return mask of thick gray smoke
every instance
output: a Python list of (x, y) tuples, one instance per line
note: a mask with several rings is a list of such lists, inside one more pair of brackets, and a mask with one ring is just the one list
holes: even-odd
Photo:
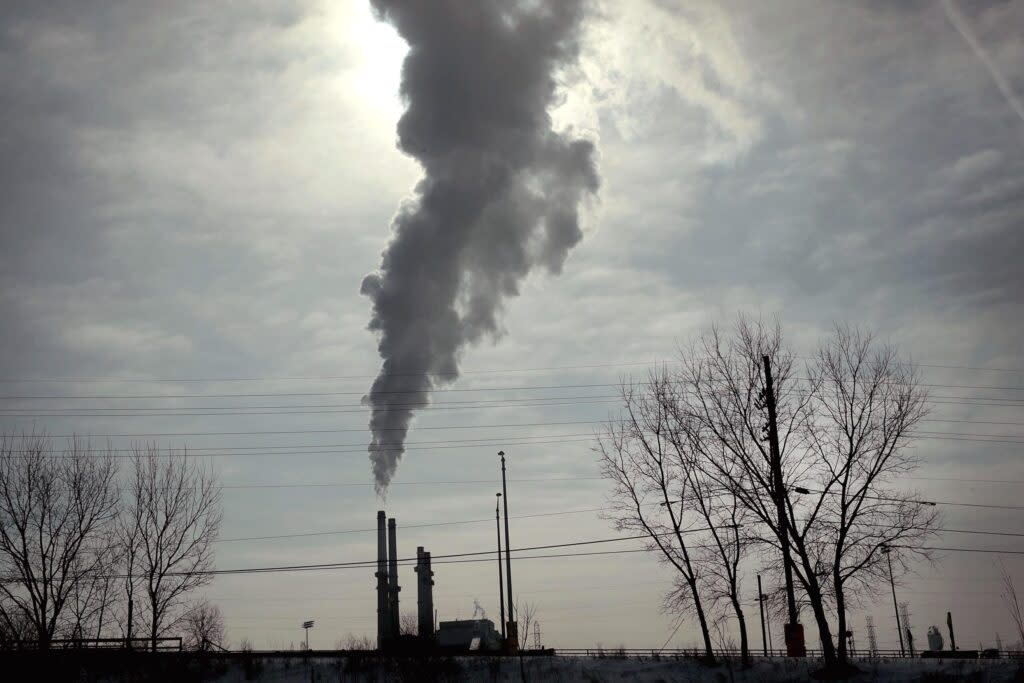
[(487, 335), (497, 334), (503, 298), (516, 295), (522, 280), (535, 265), (558, 274), (569, 251), (582, 237), (577, 218), (579, 202), (599, 188), (592, 143), (554, 132), (548, 110), (555, 98), (557, 71), (576, 60), (583, 0), (370, 0), (379, 16), (393, 24), (410, 46), (402, 71), (401, 91), (407, 108), (398, 125), (398, 147), (421, 162), (425, 175), (416, 188), (416, 199), (401, 207), (393, 222), (394, 237), (383, 253), (379, 271), (364, 278), (361, 291), (374, 302), (369, 329), (378, 332), (382, 368), (365, 400), (372, 408), (369, 452), (378, 493), (386, 489), (400, 460), (414, 410), (427, 406), (431, 388), (457, 378), (459, 349)]

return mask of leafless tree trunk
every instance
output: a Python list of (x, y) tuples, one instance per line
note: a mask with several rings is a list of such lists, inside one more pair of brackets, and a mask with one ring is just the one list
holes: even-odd
[(688, 608), (696, 615), (701, 631), (707, 661), (715, 661), (707, 613), (700, 592), (701, 575), (696, 557), (685, 536), (688, 532), (687, 514), (691, 493), (688, 480), (679, 467), (687, 459), (679, 451), (680, 441), (673, 414), (658, 393), (672, 390), (667, 385), (666, 372), (651, 372), (648, 383), (622, 385), (623, 419), (610, 421), (597, 439), (603, 476), (613, 484), (608, 515), (614, 522), (617, 529), (638, 532), (648, 536), (648, 549), (659, 552), (661, 560), (675, 568), (685, 590), (671, 592), (665, 604), (671, 608)]
[(0, 615), (9, 631), (19, 628), (16, 614), (29, 621), (41, 648), (48, 648), (57, 630), (73, 627), (74, 619), (69, 624), (70, 604), (76, 595), (81, 595), (109, 564), (113, 552), (112, 527), (118, 508), (115, 461), (109, 452), (96, 450), (87, 442), (73, 438), (63, 452), (58, 453), (48, 438), (37, 435), (5, 436), (0, 439), (0, 573), (15, 580), (0, 582)]
[(126, 555), (131, 557), (146, 602), (148, 635), (152, 649), (156, 650), (157, 638), (180, 619), (182, 604), (190, 592), (210, 582), (214, 556), (213, 547), (222, 518), (220, 491), (215, 475), (185, 454), (161, 453), (155, 445), (134, 448), (133, 458), (134, 474), (126, 507), (125, 538), (136, 546), (133, 550), (126, 549)]
[(194, 605), (183, 616), (184, 644), (188, 650), (208, 651), (214, 646), (220, 646), (224, 639), (224, 625), (222, 613), (218, 607), (204, 599)]

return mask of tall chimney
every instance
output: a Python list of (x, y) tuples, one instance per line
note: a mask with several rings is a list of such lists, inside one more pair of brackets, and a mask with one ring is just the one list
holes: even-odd
[(389, 602), (390, 611), (389, 616), (389, 637), (397, 642), (400, 632), (399, 605), (399, 596), (400, 588), (398, 584), (398, 577), (396, 527), (396, 522), (395, 518), (389, 518), (387, 527), (388, 533), (388, 547), (389, 557), (388, 568)]
[(386, 647), (389, 636), (389, 616), (390, 616), (388, 587), (387, 558), (386, 513), (382, 510), (377, 514), (378, 548), (377, 570), (375, 574), (377, 581), (377, 613), (378, 618), (377, 639), (377, 647), (382, 650)]
[(418, 635), (421, 640), (432, 641), (434, 635), (433, 624), (433, 609), (432, 588), (434, 584), (432, 577), (433, 573), (431, 569), (431, 556), (429, 552), (424, 552), (423, 547), (417, 547), (417, 565), (415, 570), (417, 574), (418, 604)]

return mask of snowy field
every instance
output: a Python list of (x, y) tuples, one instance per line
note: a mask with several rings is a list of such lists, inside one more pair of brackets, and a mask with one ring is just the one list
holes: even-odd
[[(751, 669), (743, 670), (727, 663), (710, 669), (690, 661), (567, 657), (535, 658), (458, 658), (435, 662), (430, 668), (412, 660), (352, 664), (337, 658), (258, 659), (246, 668), (234, 662), (229, 671), (215, 680), (219, 683), (240, 683), (246, 680), (305, 683), (312, 681), (492, 681), (531, 681), (598, 682), (610, 681), (671, 682), (711, 682), (718, 683), (811, 681), (817, 662), (791, 660), (759, 661)], [(910, 661), (856, 661), (863, 673), (847, 680), (868, 682), (933, 683), (959, 681), (982, 683), (1024, 682), (1024, 665), (1010, 661), (988, 660), (966, 661), (914, 660)]]

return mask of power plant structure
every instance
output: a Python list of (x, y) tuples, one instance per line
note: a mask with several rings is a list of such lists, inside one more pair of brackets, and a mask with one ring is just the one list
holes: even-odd
[[(377, 609), (378, 617), (377, 646), (379, 650), (395, 649), (402, 638), (400, 624), (399, 597), (401, 589), (398, 579), (397, 524), (394, 518), (388, 518), (382, 509), (377, 515), (378, 533), (378, 552), (376, 577), (377, 581)], [(417, 550), (417, 563), (415, 569), (417, 576), (418, 601), (417, 638), (423, 643), (434, 643), (433, 591), (433, 573), (431, 569), (430, 553), (421, 546)]]
[(380, 651), (432, 650), (436, 649), (450, 652), (469, 651), (500, 651), (507, 645), (496, 630), (492, 621), (485, 618), (440, 622), (440, 629), (435, 629), (435, 615), (433, 599), (434, 573), (431, 567), (431, 554), (421, 546), (417, 547), (415, 568), (417, 589), (417, 631), (415, 635), (401, 633), (398, 567), (397, 520), (387, 517), (385, 510), (379, 510), (377, 516), (378, 546), (377, 569), (375, 573), (377, 589), (377, 646)]

